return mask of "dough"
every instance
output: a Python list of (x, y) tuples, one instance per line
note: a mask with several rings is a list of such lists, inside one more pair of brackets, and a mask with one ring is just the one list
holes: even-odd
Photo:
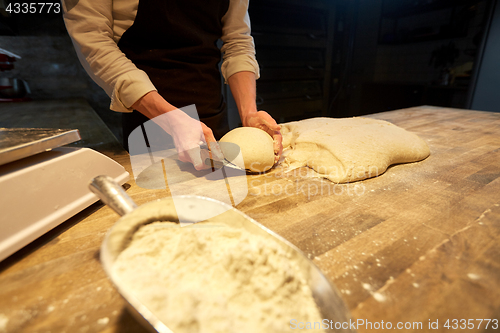
[(291, 168), (307, 166), (313, 169), (323, 177), (337, 183), (347, 183), (378, 176), (385, 172), (388, 167), (393, 164), (413, 162), (422, 160), (429, 156), (430, 152), (426, 143), (416, 135), (388, 122), (374, 119), (356, 117), (354, 118), (314, 118), (282, 124), (283, 148), (291, 150), (286, 156), (285, 163)]
[[(255, 172), (263, 172), (269, 170), (274, 164), (275, 154), (274, 156), (273, 138), (267, 133), (260, 129), (252, 127), (240, 127), (232, 130), (222, 137), (219, 143), (225, 158), (242, 168)], [(238, 159), (238, 157), (241, 150), (241, 155)]]

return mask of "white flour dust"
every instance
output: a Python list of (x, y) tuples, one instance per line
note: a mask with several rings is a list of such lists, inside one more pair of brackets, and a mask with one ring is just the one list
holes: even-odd
[[(157, 222), (141, 227), (134, 235), (131, 243), (118, 257), (113, 266), (113, 275), (125, 286), (174, 332), (204, 333), (222, 332), (226, 333), (237, 332), (292, 332), (290, 322), (293, 318), (298, 322), (321, 322), (321, 316), (315, 304), (312, 293), (293, 253), (275, 240), (250, 233), (242, 229), (220, 226), (198, 224), (181, 228), (171, 222)], [(324, 332), (319, 329), (310, 332)]]
[(7, 330), (7, 326), (9, 319), (6, 315), (2, 314), (0, 314), (0, 332), (6, 332)]

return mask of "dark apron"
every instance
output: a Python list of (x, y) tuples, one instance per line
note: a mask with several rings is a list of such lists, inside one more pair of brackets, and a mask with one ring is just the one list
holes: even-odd
[[(160, 94), (171, 104), (179, 108), (195, 103), (201, 121), (212, 129), (217, 140), (229, 130), (226, 107), (221, 92), (222, 83), (218, 64), (221, 59), (221, 53), (216, 44), (218, 39), (222, 36), (222, 18), (229, 8), (229, 0), (139, 0), (137, 15), (133, 24), (123, 35), (118, 44), (122, 52), (140, 69), (146, 72)], [(128, 134), (149, 119), (137, 111), (122, 114), (124, 144), (127, 149)]]

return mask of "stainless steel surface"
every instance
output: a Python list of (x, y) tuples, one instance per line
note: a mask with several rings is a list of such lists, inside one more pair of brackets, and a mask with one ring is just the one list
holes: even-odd
[(105, 155), (88, 148), (59, 147), (0, 166), (0, 188), (3, 193), (0, 197), (0, 262), (15, 252), (83, 210), (98, 200), (96, 196), (88, 190), (88, 180), (102, 174), (107, 174), (120, 184), (125, 183), (129, 178), (128, 172), (119, 164)]
[(1, 48), (0, 49), (0, 54), (4, 54), (10, 57), (14, 58), (21, 59), (21, 56), (20, 56), (9, 51), (5, 49)]
[[(138, 215), (134, 216), (136, 210), (121, 217), (107, 234), (101, 246), (100, 256), (104, 269), (120, 293), (131, 307), (132, 312), (145, 327), (158, 332), (173, 333), (163, 322), (123, 286), (114, 276), (111, 268), (119, 253), (126, 247), (127, 241), (140, 226), (153, 221), (163, 220), (174, 221), (172, 217), (177, 215), (179, 220), (189, 217), (196, 219), (197, 215), (205, 213), (210, 210), (217, 211), (222, 211), (226, 214), (230, 214), (229, 222), (220, 222), (232, 227), (240, 227), (254, 234), (258, 234), (265, 237), (272, 237), (288, 248), (294, 251), (301, 267), (307, 271), (309, 277), (308, 282), (314, 298), (323, 318), (327, 318), (333, 322), (348, 323), (351, 319), (350, 312), (341, 297), (339, 292), (312, 261), (307, 258), (298, 248), (283, 238), (233, 207), (213, 199), (197, 196), (179, 196), (170, 197), (143, 205), (137, 209)], [(326, 330), (330, 332), (356, 332), (348, 328), (342, 328), (337, 330)], [(154, 206), (163, 208), (163, 215), (167, 209), (167, 214), (158, 219), (158, 209)], [(107, 191), (98, 191), (97, 195), (105, 195)], [(126, 192), (118, 191), (117, 194), (127, 196)], [(108, 182), (107, 178), (102, 178), (99, 182)], [(109, 200), (101, 197), (105, 201)]]
[(118, 214), (122, 216), (133, 211), (137, 206), (135, 202), (127, 195), (122, 187), (115, 182), (110, 176), (100, 175), (92, 180), (89, 185), (89, 189), (95, 194), (107, 205), (111, 208)]
[(29, 128), (0, 128), (0, 165), (1, 165), (43, 152), (49, 149), (59, 147), (82, 139), (77, 129), (51, 129)]

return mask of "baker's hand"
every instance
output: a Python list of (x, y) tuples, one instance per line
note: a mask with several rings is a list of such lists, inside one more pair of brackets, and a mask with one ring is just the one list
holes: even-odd
[[(184, 162), (188, 162), (192, 163), (196, 170), (211, 168), (204, 163), (205, 159), (211, 157), (219, 160), (223, 159), (223, 155), (214, 137), (211, 129), (202, 122), (192, 118), (181, 110), (178, 109), (168, 112), (161, 116), (152, 119), (163, 128), (173, 137), (175, 146), (180, 160)], [(205, 142), (210, 149), (210, 152), (200, 148), (200, 144), (204, 144)]]
[[(196, 170), (211, 168), (203, 163), (208, 156), (220, 160), (224, 158), (219, 146), (214, 137), (211, 129), (201, 122), (192, 118), (184, 112), (166, 101), (155, 91), (151, 91), (138, 100), (132, 107), (151, 119), (170, 135), (172, 136), (180, 160), (184, 162), (189, 162), (193, 164)], [(200, 144), (206, 143), (210, 150), (210, 154), (208, 151), (200, 149)]]
[(283, 150), (282, 141), (282, 136), (280, 131), (281, 127), (277, 123), (267, 112), (263, 111), (256, 111), (258, 112), (247, 113), (242, 121), (243, 126), (254, 127), (261, 129), (265, 131), (273, 137), (275, 157), (275, 163), (279, 160)]

